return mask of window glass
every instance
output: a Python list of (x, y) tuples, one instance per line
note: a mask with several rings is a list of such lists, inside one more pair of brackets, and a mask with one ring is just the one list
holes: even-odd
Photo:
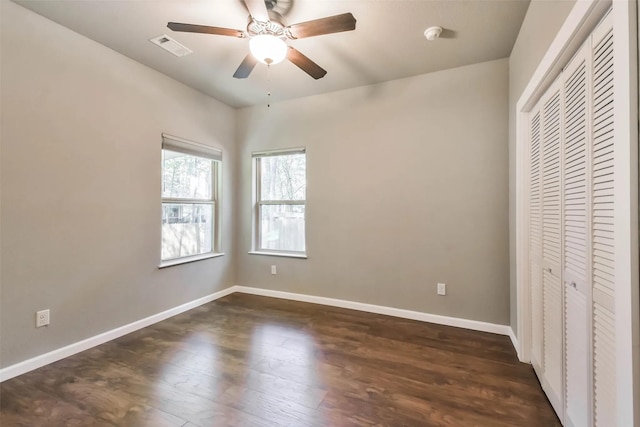
[(164, 150), (163, 169), (163, 192), (162, 197), (171, 198), (200, 199), (211, 199), (212, 193), (212, 160), (205, 158), (180, 153), (167, 150)]
[(305, 205), (263, 205), (260, 210), (260, 239), (262, 249), (285, 251), (305, 252)]
[(163, 203), (162, 230), (162, 259), (165, 260), (213, 252), (213, 214), (214, 204), (172, 203)]
[(306, 195), (306, 158), (305, 154), (291, 154), (289, 155), (261, 157), (261, 181), (260, 185), (261, 193), (261, 200), (304, 200)]

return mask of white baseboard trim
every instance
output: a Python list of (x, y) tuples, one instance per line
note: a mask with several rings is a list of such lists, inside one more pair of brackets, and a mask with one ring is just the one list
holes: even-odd
[(432, 314), (383, 306), (324, 297), (313, 296), (301, 294), (250, 287), (242, 286), (234, 286), (233, 290), (237, 292), (304, 302), (312, 303), (380, 314), (432, 323), (463, 328), (473, 330), (509, 336), (514, 340), (513, 333), (510, 326)]
[(4, 381), (78, 353), (151, 325), (230, 294), (234, 292), (234, 287), (230, 287), (225, 289), (159, 313), (86, 339), (49, 352), (15, 364), (2, 369), (0, 369), (0, 382)]
[(509, 336), (515, 348), (519, 352), (519, 347), (517, 339), (509, 326), (414, 311), (351, 301), (250, 287), (242, 286), (233, 286), (228, 288), (148, 317), (86, 339), (12, 365), (0, 370), (0, 382), (7, 380), (70, 356), (89, 349), (164, 320), (189, 310), (236, 292), (277, 298), (318, 304), (367, 312), (461, 328)]
[(509, 336), (511, 340), (513, 346), (516, 351), (518, 359), (518, 360), (522, 362), (521, 351), (519, 342), (512, 328), (510, 326), (509, 328)]

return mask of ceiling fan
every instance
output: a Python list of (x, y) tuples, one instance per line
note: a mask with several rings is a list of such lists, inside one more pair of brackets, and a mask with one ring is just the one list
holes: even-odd
[(283, 17), (274, 9), (279, 0), (243, 0), (249, 13), (249, 22), (245, 31), (233, 29), (173, 22), (169, 22), (167, 26), (173, 31), (199, 33), (237, 37), (250, 39), (250, 51), (232, 76), (239, 79), (247, 78), (259, 60), (268, 65), (277, 63), (286, 58), (315, 79), (320, 79), (327, 73), (324, 69), (293, 47), (286, 44), (284, 40), (291, 40), (327, 34), (354, 30), (356, 26), (356, 21), (351, 12), (286, 26)]

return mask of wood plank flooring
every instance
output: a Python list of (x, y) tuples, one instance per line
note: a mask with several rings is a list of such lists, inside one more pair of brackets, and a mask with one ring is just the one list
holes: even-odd
[(233, 294), (183, 314), (0, 384), (0, 423), (1, 427), (112, 426), (192, 427), (231, 426), (341, 427), (346, 426), (561, 426), (529, 366), (518, 362), (508, 337), (348, 310), (243, 294)]

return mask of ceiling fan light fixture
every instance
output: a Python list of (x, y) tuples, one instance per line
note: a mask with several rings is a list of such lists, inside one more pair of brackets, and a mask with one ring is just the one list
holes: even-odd
[(287, 45), (281, 38), (268, 34), (263, 34), (252, 37), (249, 44), (250, 50), (253, 56), (259, 61), (268, 65), (276, 64), (284, 60), (287, 54)]

